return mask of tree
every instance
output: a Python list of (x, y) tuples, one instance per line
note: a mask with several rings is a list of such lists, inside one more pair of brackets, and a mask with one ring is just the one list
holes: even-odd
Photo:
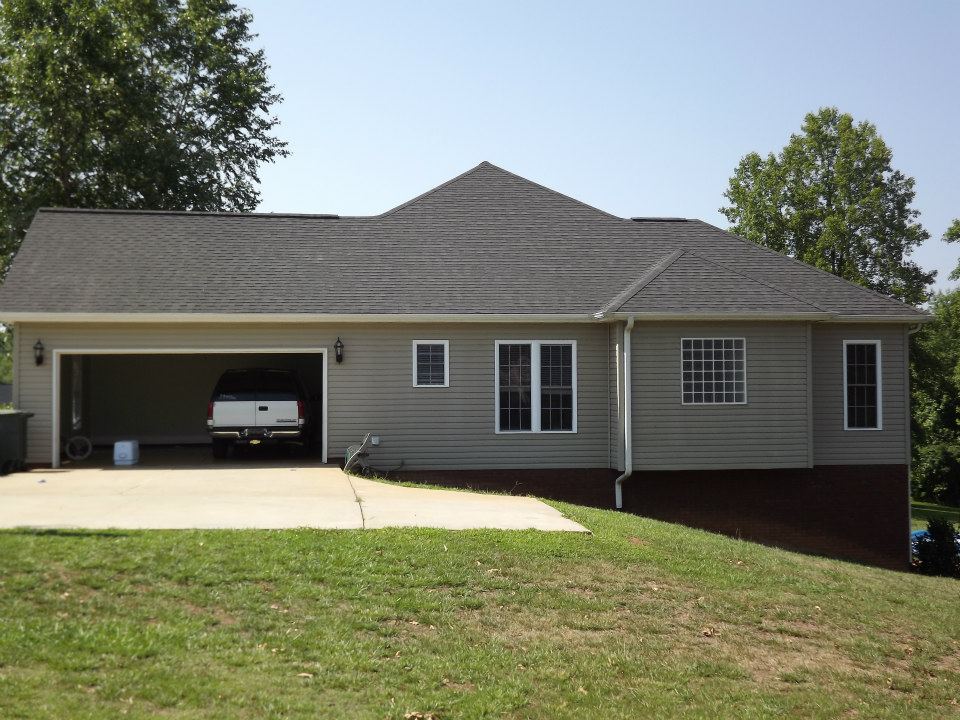
[(12, 332), (0, 324), (0, 383), (7, 384), (12, 383)]
[(764, 158), (753, 152), (742, 158), (724, 194), (731, 205), (720, 208), (738, 234), (758, 244), (786, 254), (891, 297), (916, 304), (928, 299), (927, 288), (936, 274), (926, 272), (908, 259), (913, 249), (930, 236), (917, 220), (919, 212), (911, 207), (914, 197), (914, 180), (891, 167), (892, 153), (873, 125), (867, 122), (855, 123), (852, 117), (832, 107), (806, 115), (800, 134), (793, 134), (781, 153)]
[(911, 368), (913, 456), (912, 475), (915, 495), (921, 499), (960, 505), (960, 289), (934, 295), (929, 306), (933, 319), (914, 336), (911, 345)]
[(0, 280), (5, 273), (35, 210), (41, 206), (68, 206), (249, 211), (258, 204), (258, 166), (287, 154), (286, 145), (272, 134), (279, 121), (268, 113), (280, 98), (268, 80), (264, 53), (251, 48), (250, 14), (227, 0), (4, 0), (0, 5)]
[[(948, 242), (960, 242), (960, 219), (956, 219), (946, 231), (943, 237), (943, 241)], [(949, 277), (952, 280), (960, 280), (960, 260), (958, 264)]]

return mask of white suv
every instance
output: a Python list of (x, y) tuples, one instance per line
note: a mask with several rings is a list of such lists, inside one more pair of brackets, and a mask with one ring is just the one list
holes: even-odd
[(207, 424), (213, 443), (214, 458), (225, 458), (232, 445), (254, 445), (266, 442), (294, 441), (306, 445), (311, 437), (308, 395), (298, 375), (293, 370), (262, 369), (228, 369), (218, 381), (208, 405)]

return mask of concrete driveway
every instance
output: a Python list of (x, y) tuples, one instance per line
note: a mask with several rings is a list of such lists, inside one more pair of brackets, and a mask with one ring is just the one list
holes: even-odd
[(528, 529), (583, 532), (588, 531), (538, 499), (408, 487), (348, 476), (336, 466), (248, 466), (233, 464), (192, 468), (135, 467), (131, 468), (95, 467), (34, 471), (0, 477), (0, 529), (17, 527), (119, 529), (257, 528), (266, 529), (294, 528), (363, 529), (398, 527)]

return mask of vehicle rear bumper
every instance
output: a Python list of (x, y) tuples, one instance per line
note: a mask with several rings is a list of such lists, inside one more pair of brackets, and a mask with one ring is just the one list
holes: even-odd
[(271, 439), (299, 439), (303, 434), (302, 429), (296, 428), (237, 428), (235, 429), (215, 429), (209, 431), (210, 437), (218, 439), (226, 439), (240, 441)]

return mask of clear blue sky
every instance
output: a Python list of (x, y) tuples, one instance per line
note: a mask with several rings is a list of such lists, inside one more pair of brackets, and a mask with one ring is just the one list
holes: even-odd
[(960, 252), (939, 240), (952, 217), (960, 217), (960, 2), (656, 2), (300, 2), (290, 0), (238, 0), (255, 14), (254, 28), (272, 66), (271, 78), (286, 100), (276, 110), (292, 156), (262, 170), (262, 210), (377, 214), (485, 160), (616, 214), (696, 217), (726, 227), (718, 209), (730, 174), (744, 153), (778, 151), (808, 112), (829, 104), (875, 124), (894, 152), (894, 166), (917, 179), (916, 205), (932, 238), (914, 256), (923, 267), (939, 269), (941, 289)]

